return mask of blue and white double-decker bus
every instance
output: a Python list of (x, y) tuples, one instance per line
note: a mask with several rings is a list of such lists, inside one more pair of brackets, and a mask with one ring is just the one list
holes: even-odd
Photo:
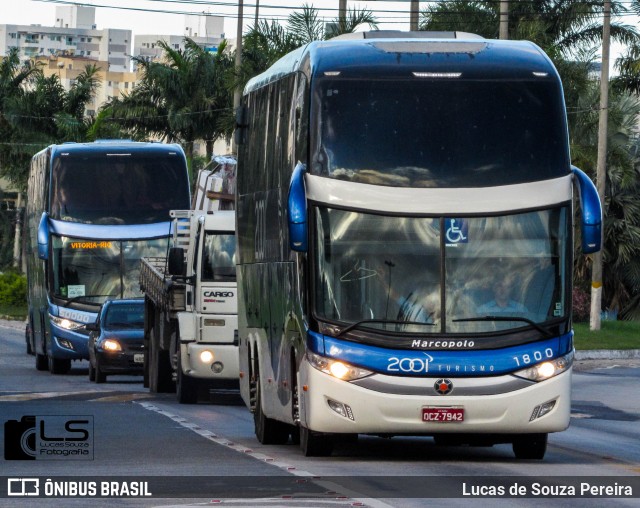
[(110, 140), (91, 143), (68, 143), (50, 146), (34, 155), (29, 174), (27, 212), (28, 230), (27, 263), (28, 285), (28, 318), (30, 326), (30, 349), (35, 353), (37, 369), (59, 374), (69, 371), (72, 360), (88, 359), (86, 324), (95, 320), (102, 303), (108, 299), (141, 297), (138, 280), (141, 256), (165, 255), (171, 230), (169, 211), (173, 209), (188, 209), (190, 205), (189, 180), (184, 152), (179, 145)]
[(517, 458), (543, 459), (548, 433), (566, 430), (570, 420), (571, 375), (574, 353), (571, 307), (574, 208), (578, 194), (583, 252), (599, 251), (601, 241), (601, 207), (592, 181), (570, 163), (566, 114), (560, 77), (548, 57), (533, 43), (489, 40), (468, 36), (370, 33), (309, 44), (293, 52), (247, 84), (238, 121), (239, 162), (237, 207), (240, 369), (242, 398), (254, 413), (256, 436), (264, 444), (299, 440), (305, 455), (329, 454), (345, 435), (432, 435), (438, 443), (511, 444)]

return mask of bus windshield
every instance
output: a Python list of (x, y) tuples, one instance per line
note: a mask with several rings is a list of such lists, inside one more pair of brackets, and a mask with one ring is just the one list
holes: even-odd
[(107, 224), (145, 224), (169, 221), (169, 210), (184, 208), (189, 201), (189, 188), (182, 159), (176, 156), (159, 155), (125, 154), (117, 157), (104, 154), (96, 155), (90, 154), (82, 157), (62, 156), (55, 159), (52, 172), (51, 218), (82, 223)]
[(139, 286), (140, 257), (166, 256), (167, 239), (124, 240), (119, 241), (109, 240), (81, 239), (62, 236), (52, 236), (53, 250), (51, 260), (52, 292), (54, 297), (68, 302), (75, 301), (83, 303), (101, 305), (107, 298), (130, 298), (142, 296)]
[(459, 79), (432, 79), (416, 78), (411, 81), (383, 80), (356, 80), (320, 78), (315, 87), (312, 100), (312, 117), (314, 121), (311, 173), (355, 182), (398, 187), (479, 187), (515, 184), (560, 177), (569, 173), (566, 126), (561, 95), (554, 81), (540, 78), (536, 81), (480, 81)]
[(434, 334), (442, 333), (473, 334), (516, 329), (567, 317), (570, 309), (565, 289), (571, 244), (568, 230), (570, 215), (566, 207), (556, 209), (493, 217), (445, 218), (394, 217), (317, 207), (315, 215), (315, 314), (318, 319), (349, 325), (362, 321), (361, 327), (382, 331)]

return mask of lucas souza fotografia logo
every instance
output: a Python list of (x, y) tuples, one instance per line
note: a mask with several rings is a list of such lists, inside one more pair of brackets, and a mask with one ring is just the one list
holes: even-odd
[(5, 422), (4, 445), (4, 460), (93, 460), (93, 416), (67, 416), (57, 415), (35, 416), (24, 416), (19, 420), (10, 420)]

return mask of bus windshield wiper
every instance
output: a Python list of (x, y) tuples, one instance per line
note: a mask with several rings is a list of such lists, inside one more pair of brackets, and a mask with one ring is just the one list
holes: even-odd
[(377, 323), (403, 325), (414, 325), (431, 326), (435, 326), (435, 323), (419, 322), (414, 321), (394, 320), (372, 319), (365, 319), (353, 323), (347, 326), (339, 332), (336, 338), (339, 338), (346, 333), (364, 324)]
[(456, 322), (464, 322), (487, 321), (500, 321), (504, 322), (513, 321), (523, 322), (528, 324), (534, 328), (539, 331), (547, 338), (552, 338), (553, 334), (548, 330), (543, 327), (537, 323), (527, 318), (522, 317), (508, 316), (494, 316), (488, 315), (488, 316), (454, 319), (451, 321)]
[[(107, 297), (112, 296), (114, 295), (106, 294), (101, 294), (97, 295), (80, 295), (67, 300), (63, 307), (67, 307), (73, 303), (80, 301), (82, 299), (86, 298), (90, 298)], [(87, 302), (83, 302), (92, 305), (102, 305), (101, 303)]]

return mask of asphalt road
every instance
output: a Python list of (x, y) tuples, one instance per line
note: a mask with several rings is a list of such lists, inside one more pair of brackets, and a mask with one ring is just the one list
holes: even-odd
[[(25, 353), (23, 331), (0, 321), (0, 411), (5, 421), (20, 421), (24, 415), (37, 415), (46, 420), (56, 416), (87, 415), (92, 420), (93, 460), (5, 460), (0, 463), (0, 477), (67, 478), (80, 475), (98, 481), (118, 476), (128, 480), (149, 479), (153, 490), (173, 497), (144, 499), (91, 499), (90, 506), (198, 506), (216, 504), (231, 506), (332, 506), (412, 507), (425, 506), (429, 497), (433, 506), (538, 506), (541, 499), (490, 497), (477, 494), (477, 489), (513, 488), (513, 484), (526, 484), (529, 490), (535, 481), (547, 488), (590, 482), (597, 486), (606, 482), (633, 486), (634, 498), (616, 497), (588, 499), (556, 493), (552, 506), (639, 506), (640, 485), (640, 398), (637, 394), (640, 383), (640, 361), (578, 362), (575, 369), (571, 429), (551, 436), (545, 461), (519, 461), (514, 458), (509, 444), (489, 448), (436, 446), (430, 438), (407, 437), (387, 439), (365, 436), (328, 458), (304, 458), (296, 445), (262, 446), (255, 440), (252, 417), (236, 395), (215, 396), (210, 403), (180, 406), (170, 394), (152, 395), (143, 388), (139, 377), (113, 376), (103, 385), (88, 383), (87, 362), (76, 362), (69, 375), (57, 376), (34, 370), (34, 358)], [(32, 506), (25, 499), (0, 497), (1, 506)], [(87, 506), (87, 499), (66, 498), (64, 506)], [(38, 499), (37, 506), (60, 506), (60, 499)]]

